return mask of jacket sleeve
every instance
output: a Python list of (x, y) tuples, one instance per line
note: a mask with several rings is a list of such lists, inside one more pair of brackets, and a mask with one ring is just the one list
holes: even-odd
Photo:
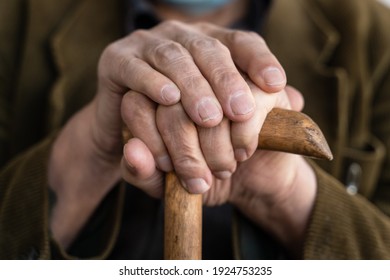
[(49, 241), (48, 210), (48, 192), (47, 177), (46, 173), (47, 169), (46, 164), (52, 139), (48, 139), (12, 161), (3, 168), (0, 173), (0, 259), (35, 259), (37, 258), (46, 259), (50, 258)]
[(47, 180), (47, 162), (55, 135), (53, 135), (14, 159), (0, 172), (0, 259), (76, 259), (80, 258), (91, 259), (104, 259), (109, 255), (115, 243), (121, 220), (121, 211), (123, 204), (123, 187), (116, 187), (105, 199), (96, 211), (77, 240), (77, 246), (73, 248), (74, 254), (67, 252), (57, 244), (51, 235), (49, 227), (50, 208), (49, 187)]
[(48, 243), (44, 241), (48, 239), (47, 196), (46, 169), (45, 164), (52, 139), (48, 139), (12, 161), (9, 152), (9, 145), (12, 141), (11, 130), (13, 117), (12, 112), (15, 96), (23, 43), (23, 38), (25, 30), (26, 6), (22, 1), (16, 0), (14, 1), (0, 1), (0, 135), (0, 259), (15, 259), (44, 258), (48, 256)]
[[(19, 150), (16, 157), (9, 152), (11, 144), (15, 141), (12, 131), (13, 120), (19, 116), (13, 115), (14, 105), (18, 99), (18, 79), (26, 47), (25, 40), (31, 27), (26, 29), (29, 10), (28, 1), (18, 0), (1, 0), (0, 5), (0, 259), (31, 259), (74, 258), (80, 257), (91, 258), (103, 258), (108, 255), (115, 239), (121, 217), (119, 213), (121, 192), (119, 188), (115, 188), (96, 212), (89, 225), (95, 230), (94, 234), (100, 239), (92, 246), (85, 240), (80, 242), (84, 247), (88, 245), (92, 249), (81, 256), (72, 256), (59, 247), (51, 236), (49, 224), (50, 216), (50, 189), (47, 181), (48, 161), (53, 141), (56, 136), (56, 132), (49, 132), (48, 136), (40, 134), (41, 140), (25, 149)], [(50, 92), (41, 92), (48, 100)], [(41, 70), (34, 64), (34, 71)], [(30, 112), (34, 114), (35, 106)], [(34, 130), (34, 126), (28, 128)], [(27, 132), (25, 138), (29, 137)]]
[(390, 259), (390, 218), (383, 213), (373, 204), (361, 195), (351, 195), (347, 193), (345, 186), (328, 174), (317, 167), (315, 167), (318, 180), (318, 191), (316, 203), (312, 215), (305, 242), (303, 256), (304, 259)]

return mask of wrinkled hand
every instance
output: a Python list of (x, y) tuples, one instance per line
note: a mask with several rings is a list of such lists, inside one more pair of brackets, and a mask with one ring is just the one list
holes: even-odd
[[(286, 81), (284, 71), (261, 37), (255, 33), (231, 30), (204, 23), (190, 25), (172, 21), (167, 21), (150, 30), (140, 30), (121, 40), (110, 45), (103, 54), (99, 67), (99, 92), (102, 97), (96, 100), (101, 116), (98, 122), (103, 130), (96, 134), (100, 137), (106, 137), (113, 134), (112, 130), (117, 131), (119, 125), (115, 128), (113, 123), (119, 123), (109, 115), (116, 111), (106, 105), (112, 103), (113, 96), (121, 96), (127, 89), (132, 89), (124, 98), (124, 103), (132, 103), (144, 109), (136, 113), (130, 108), (122, 108), (122, 117), (133, 135), (146, 143), (158, 168), (163, 171), (170, 171), (174, 165), (179, 174), (191, 172), (198, 168), (186, 168), (194, 165), (205, 166), (204, 160), (218, 178), (227, 178), (235, 169), (236, 161), (243, 161), (250, 157), (256, 149), (258, 132), (265, 114), (262, 110), (256, 111), (256, 101), (244, 77), (254, 82), (263, 92), (272, 93), (279, 92), (285, 87)], [(182, 108), (189, 119), (199, 126), (200, 133), (209, 133), (200, 128), (232, 125), (232, 141), (230, 150), (222, 149), (225, 159), (214, 160), (215, 151), (203, 153), (208, 157), (201, 161), (197, 158), (179, 159), (172, 164), (171, 155), (160, 137), (156, 137), (158, 128), (154, 124), (155, 105), (146, 101), (145, 96), (159, 104), (168, 106), (177, 103), (180, 98)], [(185, 180), (191, 190), (194, 183), (199, 192), (210, 184), (211, 178), (210, 174), (200, 176), (205, 182), (196, 178), (195, 181)], [(203, 143), (202, 148), (207, 150), (210, 146)], [(118, 134), (111, 139), (117, 139)], [(138, 92), (139, 96), (131, 93)], [(228, 118), (222, 122), (223, 117)]]
[[(98, 69), (98, 90), (95, 99), (75, 115), (65, 126), (54, 143), (49, 162), (48, 182), (58, 197), (52, 216), (52, 230), (57, 240), (64, 245), (69, 244), (99, 203), (121, 178), (120, 164), (122, 157), (122, 132), (123, 120), (136, 136), (125, 148), (128, 169), (134, 164), (133, 171), (123, 175), (132, 183), (131, 176), (144, 182), (140, 186), (154, 180), (161, 185), (161, 176), (150, 176), (149, 172), (159, 174), (175, 167), (189, 189), (199, 192), (206, 190), (212, 183), (212, 174), (221, 179), (229, 177), (236, 169), (236, 162), (249, 158), (255, 150), (255, 136), (258, 132), (266, 110), (256, 110), (257, 97), (251, 91), (241, 72), (266, 94), (282, 91), (287, 81), (283, 69), (267, 47), (262, 38), (253, 33), (230, 30), (208, 24), (196, 24), (190, 25), (168, 20), (149, 30), (137, 31), (107, 47), (100, 59)], [(171, 160), (173, 146), (166, 146), (167, 139), (158, 139), (159, 132), (150, 134), (150, 129), (161, 129), (163, 138), (169, 137), (168, 130), (175, 129), (179, 137), (181, 128), (175, 127), (175, 122), (148, 126), (156, 119), (148, 113), (155, 112), (160, 115), (172, 114), (172, 110), (164, 111), (169, 108), (178, 110), (178, 114), (189, 117), (186, 122), (181, 116), (179, 124), (192, 133), (199, 131), (200, 138), (210, 142), (201, 142), (193, 157), (175, 157)], [(138, 131), (124, 105), (128, 99), (143, 107), (144, 115), (137, 119), (147, 132)], [(224, 139), (230, 132), (231, 138), (231, 147), (227, 149), (226, 143), (214, 143), (215, 139)], [(147, 157), (138, 163), (134, 162), (137, 157), (126, 152), (129, 146), (133, 152)], [(179, 150), (192, 150), (193, 143), (183, 144)], [(217, 153), (225, 158), (215, 160), (209, 156)], [(206, 149), (215, 145), (215, 150), (199, 152), (199, 148)], [(140, 97), (132, 96), (130, 92), (138, 92)], [(143, 102), (147, 96), (153, 103)], [(156, 110), (155, 103), (163, 105)], [(216, 127), (210, 132), (204, 128)], [(154, 166), (141, 166), (152, 162)], [(191, 141), (199, 137), (194, 135)], [(158, 195), (158, 186), (154, 194)]]
[[(129, 90), (138, 92), (163, 105), (173, 105), (180, 100), (186, 113), (200, 127), (213, 127), (219, 124), (224, 116), (234, 122), (243, 122), (248, 120), (255, 114), (255, 100), (245, 80), (241, 75), (240, 70), (265, 92), (277, 92), (285, 88), (286, 80), (284, 71), (261, 37), (254, 33), (230, 30), (204, 23), (190, 25), (172, 21), (167, 21), (150, 30), (140, 30), (110, 45), (102, 55), (99, 65), (99, 92), (96, 99), (97, 119), (95, 138), (97, 143), (106, 143), (104, 147), (111, 147), (118, 135), (118, 131), (121, 124), (118, 107), (123, 94)], [(233, 144), (237, 161), (248, 158), (254, 149), (243, 137), (236, 137)], [(160, 144), (150, 149), (160, 169), (169, 170), (171, 165), (167, 151)], [(242, 127), (242, 134), (250, 135), (252, 127)]]
[(159, 104), (170, 105), (176, 103), (181, 98), (185, 110), (192, 120), (199, 125), (208, 127), (216, 125), (221, 121), (223, 114), (233, 121), (247, 120), (252, 116), (254, 109), (254, 100), (247, 85), (237, 69), (244, 71), (254, 83), (267, 92), (277, 92), (284, 88), (286, 81), (283, 69), (269, 50), (261, 37), (254, 33), (231, 30), (204, 23), (190, 25), (173, 21), (167, 21), (150, 30), (139, 30), (108, 47), (102, 57), (99, 68), (101, 90), (124, 93), (129, 89), (142, 93)]

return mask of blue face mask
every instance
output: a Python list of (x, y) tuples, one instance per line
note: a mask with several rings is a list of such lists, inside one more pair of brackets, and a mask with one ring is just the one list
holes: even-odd
[(234, 0), (160, 0), (160, 2), (167, 4), (181, 10), (186, 13), (194, 15), (198, 15), (210, 12), (227, 4), (233, 1)]

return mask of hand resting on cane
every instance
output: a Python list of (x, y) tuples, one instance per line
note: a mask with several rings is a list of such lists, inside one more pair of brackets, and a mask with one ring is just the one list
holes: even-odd
[[(302, 99), (296, 91), (289, 87), (284, 91), (272, 95), (262, 92), (252, 82), (248, 81), (256, 103), (256, 112), (249, 121), (238, 124), (232, 124), (225, 118), (218, 126), (211, 128), (204, 128), (197, 126), (189, 119), (180, 103), (172, 106), (151, 106), (153, 102), (144, 96), (135, 92), (127, 93), (122, 104), (122, 112), (124, 120), (134, 136), (125, 146), (122, 164), (123, 176), (127, 181), (155, 197), (161, 197), (163, 187), (161, 178), (162, 172), (157, 169), (153, 156), (148, 147), (153, 146), (153, 139), (164, 142), (170, 154), (176, 173), (190, 192), (203, 193), (204, 203), (209, 206), (231, 203), (258, 225), (263, 227), (282, 241), (293, 252), (297, 252), (302, 241), (306, 223), (315, 197), (315, 178), (311, 169), (301, 156), (269, 151), (256, 151), (252, 157), (242, 162), (235, 162), (231, 140), (238, 126), (247, 125), (259, 133), (264, 117), (272, 107), (289, 108), (289, 99), (295, 110), (300, 110), (303, 104)], [(146, 117), (142, 107), (154, 108), (149, 111), (150, 117)], [(185, 180), (192, 180), (197, 183), (188, 188)], [(221, 172), (229, 163), (233, 169)], [(149, 119), (147, 125), (140, 120)]]
[[(58, 242), (65, 247), (69, 245), (105, 196), (121, 179), (120, 164), (123, 150), (121, 105), (131, 94), (125, 94), (129, 88), (160, 104), (168, 106), (180, 102), (181, 106), (171, 108), (183, 108), (194, 123), (203, 128), (230, 125), (227, 120), (222, 121), (223, 115), (232, 122), (232, 138), (233, 151), (227, 150), (220, 154), (227, 158), (213, 162), (210, 157), (205, 157), (207, 163), (200, 163), (197, 176), (192, 178), (188, 177), (190, 169), (180, 172), (189, 190), (200, 192), (207, 190), (212, 183), (212, 172), (220, 179), (229, 177), (236, 169), (236, 164), (249, 158), (255, 151), (259, 123), (249, 123), (255, 113), (255, 99), (247, 83), (238, 70), (236, 65), (263, 91), (269, 93), (280, 92), (285, 86), (286, 80), (283, 69), (268, 48), (261, 37), (253, 33), (231, 30), (208, 24), (189, 24), (167, 21), (150, 30), (137, 31), (109, 45), (100, 58), (98, 73), (98, 89), (95, 99), (71, 118), (60, 133), (54, 144), (49, 163), (49, 183), (56, 195), (57, 199), (52, 212), (51, 229)], [(172, 169), (171, 157), (160, 139), (149, 138), (153, 144), (149, 149), (157, 167), (155, 172), (168, 171)], [(142, 184), (154, 183), (162, 185), (162, 176), (146, 176), (142, 169), (149, 171), (154, 167), (136, 165)], [(144, 112), (155, 109), (156, 104), (143, 102), (141, 97), (138, 102)], [(135, 152), (143, 153), (144, 147), (134, 139), (132, 144)], [(213, 130), (214, 135), (227, 134), (226, 129), (219, 132)], [(212, 136), (208, 141), (227, 138)], [(200, 130), (201, 138), (209, 132)], [(205, 155), (212, 154), (213, 150), (204, 152)], [(158, 187), (155, 187), (154, 195), (158, 195)], [(212, 167), (208, 172), (206, 166)], [(198, 137), (191, 137), (192, 141)]]

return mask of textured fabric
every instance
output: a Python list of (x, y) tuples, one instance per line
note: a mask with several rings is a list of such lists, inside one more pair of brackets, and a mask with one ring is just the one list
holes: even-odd
[[(314, 164), (318, 180), (318, 192), (303, 248), (302, 259), (386, 259), (390, 258), (390, 178), (390, 32), (390, 12), (373, 0), (295, 0), (274, 0), (262, 33), (270, 47), (285, 68), (289, 83), (299, 89), (305, 96), (305, 111), (321, 126), (335, 156), (332, 162), (318, 162)], [(96, 87), (96, 67), (99, 56), (104, 47), (124, 34), (122, 1), (90, 0), (66, 0), (60, 1), (38, 0), (0, 0), (0, 155), (1, 159), (0, 184), (0, 258), (7, 259), (34, 258), (73, 258), (78, 255), (87, 258), (107, 258), (113, 250), (119, 231), (124, 196), (123, 187), (118, 186), (96, 212), (97, 220), (87, 225), (96, 229), (90, 239), (74, 243), (73, 254), (66, 253), (51, 239), (48, 224), (48, 209), (47, 160), (55, 132), (78, 110), (94, 96)], [(238, 217), (235, 222), (234, 256), (241, 258), (269, 257), (278, 259), (279, 254), (257, 254), (265, 234), (256, 235), (257, 228)], [(357, 163), (363, 172), (358, 182), (360, 194), (353, 196), (345, 192), (344, 181), (352, 163)], [(80, 250), (94, 245), (100, 244), (97, 249), (81, 254)], [(261, 241), (245, 242), (249, 231), (250, 237)], [(276, 245), (266, 250), (278, 250)]]

